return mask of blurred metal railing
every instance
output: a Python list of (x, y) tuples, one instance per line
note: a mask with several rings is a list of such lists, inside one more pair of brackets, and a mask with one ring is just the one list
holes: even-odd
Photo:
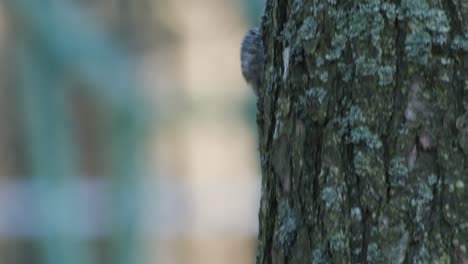
[(139, 138), (144, 130), (142, 119), (143, 110), (137, 92), (138, 83), (135, 76), (135, 67), (127, 51), (118, 46), (105, 30), (101, 29), (95, 18), (71, 1), (59, 0), (5, 0), (6, 7), (11, 20), (14, 24), (14, 56), (17, 64), (19, 109), (28, 169), (32, 183), (33, 198), (37, 207), (37, 219), (33, 219), (41, 228), (39, 241), (40, 263), (49, 264), (65, 264), (100, 263), (91, 246), (80, 234), (84, 229), (78, 196), (77, 180), (83, 172), (79, 163), (79, 148), (77, 138), (77, 125), (73, 117), (70, 96), (72, 89), (67, 81), (71, 76), (85, 84), (79, 88), (99, 98), (108, 108), (110, 120), (105, 121), (111, 125), (106, 127), (106, 154), (109, 159), (109, 178), (112, 182), (112, 192), (111, 259), (108, 263), (140, 263), (137, 252), (137, 222), (138, 208), (136, 204), (139, 180)]

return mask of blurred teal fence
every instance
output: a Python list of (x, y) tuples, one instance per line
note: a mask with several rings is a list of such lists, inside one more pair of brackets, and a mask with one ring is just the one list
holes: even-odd
[(260, 13), (261, 15), (264, 7), (265, 1), (266, 0), (242, 0), (242, 4), (249, 19), (249, 22), (251, 25), (258, 26), (260, 25)]
[[(99, 26), (97, 20), (72, 1), (58, 0), (6, 0), (6, 9), (14, 29), (12, 35), (14, 44), (13, 65), (18, 74), (16, 91), (19, 99), (21, 125), (29, 176), (32, 182), (38, 219), (31, 219), (40, 230), (38, 241), (38, 263), (50, 264), (141, 263), (138, 252), (138, 223), (139, 147), (140, 138), (144, 132), (143, 111), (138, 93), (134, 62), (126, 50), (117, 45), (115, 39)], [(105, 133), (106, 147), (105, 152), (109, 162), (108, 178), (111, 182), (112, 197), (111, 207), (112, 215), (108, 234), (110, 243), (110, 258), (104, 262), (97, 255), (94, 247), (83, 234), (85, 225), (78, 196), (77, 181), (83, 177), (79, 158), (78, 125), (73, 115), (70, 99), (74, 89), (84, 89), (108, 108), (109, 113)], [(83, 84), (77, 88), (68, 82), (71, 77)]]

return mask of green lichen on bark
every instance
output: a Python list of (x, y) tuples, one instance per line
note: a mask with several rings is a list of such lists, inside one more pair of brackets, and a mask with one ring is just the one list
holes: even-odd
[(324, 0), (268, 0), (266, 5), (262, 28), (266, 57), (264, 83), (259, 96), (257, 117), (262, 169), (262, 196), (259, 216), (260, 227), (257, 263), (455, 263), (467, 253), (468, 241), (468, 116), (468, 2), (462, 1), (406, 0), (328, 1)]

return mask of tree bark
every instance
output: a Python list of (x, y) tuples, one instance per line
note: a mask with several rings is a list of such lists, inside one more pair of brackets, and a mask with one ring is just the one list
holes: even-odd
[(260, 91), (257, 116), (262, 174), (262, 195), (259, 215), (260, 229), (258, 242), (257, 263), (468, 263), (468, 96), (468, 2), (461, 0), (371, 0), (363, 1), (313, 0), (267, 0), (261, 28), (266, 57), (263, 86)]

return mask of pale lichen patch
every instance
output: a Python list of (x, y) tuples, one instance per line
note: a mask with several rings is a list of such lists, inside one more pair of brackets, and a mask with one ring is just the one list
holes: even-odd
[(409, 59), (417, 63), (422, 64), (427, 64), (429, 60), (431, 53), (431, 47), (432, 47), (430, 34), (427, 31), (419, 29), (415, 29), (408, 35), (405, 41), (405, 51)]
[(287, 81), (286, 80), (288, 77), (289, 70), (290, 58), (290, 54), (291, 50), (290, 47), (286, 47), (283, 51), (283, 81)]
[(391, 178), (390, 179), (390, 184), (393, 186), (404, 186), (406, 181), (407, 180), (409, 171), (407, 167), (403, 158), (399, 157), (396, 157), (392, 159), (390, 163), (389, 174)]

